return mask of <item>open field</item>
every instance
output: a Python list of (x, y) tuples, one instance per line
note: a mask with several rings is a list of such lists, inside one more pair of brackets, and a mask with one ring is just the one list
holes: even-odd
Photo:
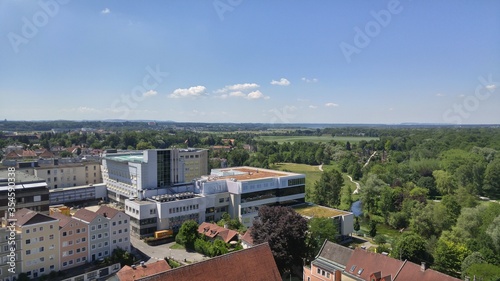
[(321, 142), (328, 142), (333, 140), (345, 142), (349, 141), (351, 143), (357, 143), (363, 140), (367, 141), (380, 139), (376, 137), (348, 137), (338, 136), (334, 137), (330, 135), (323, 135), (321, 136), (262, 136), (258, 137), (259, 140), (263, 140), (273, 142), (271, 141), (275, 141), (280, 144), (285, 142), (289, 142), (291, 143), (300, 141), (307, 142), (312, 142), (316, 143)]
[[(319, 166), (314, 166), (305, 164), (285, 163), (279, 163), (270, 167), (271, 169), (284, 170), (297, 173), (306, 174), (306, 201), (311, 203), (311, 195), (314, 189), (314, 185), (320, 178), (322, 173), (319, 169)], [(346, 174), (342, 174), (344, 181), (344, 188), (350, 186), (353, 192), (356, 188), (355, 184), (349, 181), (349, 179)], [(323, 170), (325, 171), (334, 168), (338, 168), (334, 163), (329, 165), (323, 165)]]

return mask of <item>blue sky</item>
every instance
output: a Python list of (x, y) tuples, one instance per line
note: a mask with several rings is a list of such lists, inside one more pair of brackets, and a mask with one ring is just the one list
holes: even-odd
[(49, 120), (144, 119), (205, 122), (322, 123), (401, 123), (406, 122), (474, 124), (500, 122), (500, 1), (305, 1), (250, 1), (246, 0), (150, 1), (2, 0), (0, 6), (0, 119), (17, 120)]

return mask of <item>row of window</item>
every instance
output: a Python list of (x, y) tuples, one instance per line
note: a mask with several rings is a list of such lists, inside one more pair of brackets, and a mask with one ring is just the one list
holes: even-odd
[(104, 236), (103, 235), (103, 234), (99, 233), (98, 235), (97, 233), (97, 237), (95, 234), (91, 236), (91, 240), (99, 239), (103, 238), (103, 237), (108, 237), (108, 233), (104, 233)]
[(326, 271), (319, 268), (317, 268), (317, 273), (325, 277), (330, 278), (330, 273)]
[(199, 205), (198, 204), (194, 204), (192, 205), (184, 206), (172, 208), (169, 209), (169, 212), (170, 214), (175, 213), (188, 211), (193, 210), (199, 209)]
[(105, 247), (109, 245), (109, 244), (106, 240), (106, 242), (103, 243), (105, 244), (101, 243), (96, 244), (98, 245), (94, 244), (92, 245), (91, 248), (93, 250), (97, 248), (100, 248)]
[[(33, 249), (27, 250), (25, 251), (26, 255), (34, 254), (42, 252), (44, 252), (44, 247), (42, 246), (37, 249)], [(49, 248), (49, 250), (54, 249), (54, 245), (51, 245)]]
[[(36, 278), (45, 273), (45, 268), (43, 267), (39, 268), (41, 269), (37, 269), (29, 271), (26, 272), (27, 276), (31, 278)], [(54, 265), (50, 265), (49, 268), (49, 272), (54, 270), (55, 268), (55, 266)]]
[[(68, 240), (70, 241), (65, 241), (62, 243), (62, 247), (70, 246), (73, 245), (73, 240)], [(81, 243), (86, 242), (86, 237), (82, 237), (80, 240), (80, 238), (76, 239), (75, 243), (77, 244)]]
[[(129, 241), (128, 240), (128, 237), (123, 238), (125, 239), (120, 238), (119, 240), (118, 238), (118, 243), (120, 243), (124, 241), (125, 242)], [(117, 242), (117, 240), (113, 240), (113, 244), (116, 244)]]
[[(62, 236), (65, 236), (63, 237), (73, 235), (73, 231), (71, 230), (67, 231), (69, 232), (64, 231), (62, 234)], [(81, 228), (76, 229), (76, 234), (83, 233), (87, 232), (86, 231), (86, 228), (85, 227), (83, 228), (79, 229)]]
[(77, 248), (75, 251), (71, 250), (67, 251), (63, 251), (62, 256), (64, 257), (72, 255), (76, 252), (77, 253), (85, 252), (86, 251), (86, 247), (81, 247), (83, 248)]
[[(30, 232), (34, 233), (38, 231), (36, 230), (41, 231), (45, 230), (44, 229), (44, 227), (42, 226), (38, 228), (35, 228), (37, 227), (30, 229), (26, 229), (25, 232), (27, 234), (31, 233)], [(49, 229), (53, 229), (54, 227), (54, 225), (50, 225), (49, 228)]]
[[(70, 261), (65, 261), (62, 263), (62, 267), (65, 267), (73, 265), (74, 261), (72, 260), (68, 260)], [(76, 258), (75, 262), (76, 264), (81, 263), (86, 261), (86, 257), (85, 256), (80, 258)]]
[(305, 193), (305, 185), (299, 185), (301, 186), (289, 187), (291, 188), (276, 189), (272, 189), (268, 190), (245, 193), (241, 195), (241, 201), (242, 203), (271, 198), (278, 197), (288, 196), (298, 194)]

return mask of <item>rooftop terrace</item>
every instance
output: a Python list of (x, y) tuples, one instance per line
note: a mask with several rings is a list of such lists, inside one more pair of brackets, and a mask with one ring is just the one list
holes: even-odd
[(114, 154), (107, 155), (106, 154), (105, 159), (107, 159), (120, 162), (135, 162), (139, 163), (143, 162), (144, 157), (142, 153), (135, 153), (131, 154), (124, 154), (112, 155)]
[(250, 167), (244, 166), (242, 167), (237, 167), (221, 169), (213, 169), (211, 175), (212, 177), (215, 176), (219, 179), (235, 179), (239, 181), (260, 179), (264, 178), (279, 177), (296, 175), (300, 175), (300, 174), (288, 172), (279, 171)]
[(350, 212), (317, 205), (307, 204), (297, 206), (292, 208), (296, 211), (296, 212), (303, 216), (309, 217), (324, 218), (329, 218), (344, 215), (350, 214)]

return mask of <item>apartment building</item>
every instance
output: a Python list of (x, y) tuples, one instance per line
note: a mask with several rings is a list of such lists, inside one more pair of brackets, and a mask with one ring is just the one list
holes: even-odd
[(193, 184), (175, 185), (164, 190), (166, 194), (159, 194), (141, 199), (135, 198), (125, 200), (125, 213), (131, 217), (131, 234), (141, 237), (152, 236), (156, 230), (171, 229), (176, 233), (184, 221), (192, 219), (200, 223), (220, 220), (224, 212), (229, 213), (233, 218), (237, 218), (247, 227), (251, 226), (258, 213), (260, 207), (266, 205), (272, 205), (288, 206), (304, 203), (305, 193), (305, 176), (300, 174), (248, 167), (235, 167), (227, 169), (214, 169), (210, 176), (204, 176), (196, 180)]
[[(12, 281), (18, 278), (19, 273), (21, 273), (21, 232), (13, 232), (12, 239), (9, 239), (11, 236), (10, 230), (6, 227), (3, 223), (0, 229), (0, 281)], [(11, 253), (11, 249), (14, 249), (13, 254)], [(12, 270), (8, 270), (12, 268)]]
[(120, 248), (128, 252), (131, 250), (130, 241), (130, 232), (129, 234), (130, 226), (130, 217), (123, 212), (113, 208), (106, 206), (102, 206), (95, 212), (100, 215), (106, 218), (109, 222), (110, 244), (110, 253), (112, 253), (114, 249)]
[(98, 162), (83, 162), (79, 163), (71, 163), (55, 165), (41, 165), (38, 167), (33, 168), (35, 176), (45, 179), (49, 189), (63, 188), (66, 187), (79, 186), (102, 183), (103, 181), (100, 165)]
[(207, 172), (208, 162), (208, 152), (203, 149), (152, 149), (139, 152), (117, 153), (106, 153), (102, 161), (102, 168), (103, 180), (107, 187), (108, 191), (108, 199), (124, 207), (125, 200), (131, 198), (137, 198), (140, 200), (156, 195), (167, 193), (167, 188), (187, 182), (191, 182), (195, 178), (200, 177)]
[(73, 216), (73, 218), (82, 222), (87, 225), (88, 232), (87, 240), (89, 241), (88, 245), (87, 256), (87, 261), (94, 261), (102, 259), (110, 255), (110, 223), (108, 219), (104, 216), (86, 209), (79, 209)]
[(59, 248), (60, 250), (59, 255), (60, 269), (64, 270), (84, 264), (87, 260), (88, 252), (88, 225), (82, 221), (72, 218), (61, 213), (53, 213), (51, 216), (59, 221), (59, 228), (58, 226), (60, 241)]
[[(49, 210), (49, 191), (44, 179), (16, 170), (15, 173), (15, 191), (16, 209), (26, 208), (43, 213), (48, 214)], [(4, 217), (6, 211), (8, 207), (9, 197), (9, 193), (8, 180), (9, 178), (7, 170), (0, 170), (0, 217)]]
[(21, 237), (21, 253), (20, 257), (21, 265), (21, 271), (27, 274), (31, 278), (36, 278), (44, 274), (60, 270), (59, 263), (59, 224), (58, 220), (47, 215), (24, 208), (17, 210), (13, 218), (16, 219), (15, 225), (16, 231)]

